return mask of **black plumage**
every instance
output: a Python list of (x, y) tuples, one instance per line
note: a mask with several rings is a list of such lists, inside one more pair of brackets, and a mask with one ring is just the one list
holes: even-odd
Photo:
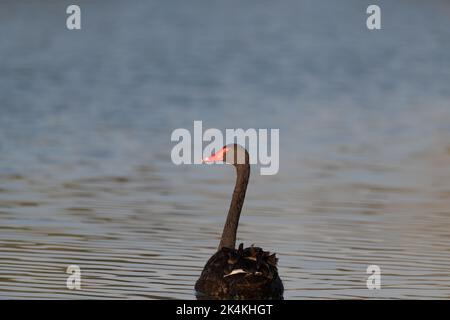
[(258, 247), (252, 246), (244, 249), (242, 243), (237, 250), (224, 247), (213, 255), (206, 264), (200, 277), (196, 283), (195, 288), (198, 293), (198, 298), (219, 299), (282, 299), (284, 290), (282, 282), (278, 274), (276, 255), (266, 251)]

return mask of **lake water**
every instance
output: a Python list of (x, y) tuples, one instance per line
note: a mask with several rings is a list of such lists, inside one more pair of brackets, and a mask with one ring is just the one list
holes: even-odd
[[(218, 243), (234, 183), (234, 172), (230, 166), (173, 165), (170, 156), (172, 131), (177, 128), (193, 129), (193, 120), (202, 120), (204, 128), (280, 128), (280, 172), (273, 176), (260, 176), (256, 165), (252, 174), (237, 239), (278, 253), (280, 274), (285, 286), (285, 299), (340, 298), (450, 298), (450, 1), (375, 1), (382, 7), (382, 31), (368, 31), (365, 25), (367, 4), (360, 1), (157, 1), (77, 1), (82, 10), (82, 31), (68, 31), (65, 27), (67, 1), (3, 1), (0, 8), (0, 298), (106, 298), (195, 299), (193, 286), (208, 258), (213, 254)], [(83, 290), (73, 291), (66, 289), (66, 267), (72, 264), (81, 266)], [(367, 265), (379, 265), (382, 275), (382, 291), (366, 289)]]

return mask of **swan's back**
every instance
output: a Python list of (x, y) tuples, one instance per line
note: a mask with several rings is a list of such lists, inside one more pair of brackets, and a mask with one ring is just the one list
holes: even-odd
[(237, 250), (224, 247), (213, 255), (206, 264), (200, 277), (196, 283), (195, 288), (198, 293), (198, 298), (235, 299), (282, 299), (284, 290), (282, 282), (278, 275), (277, 264), (277, 259), (275, 255), (254, 246), (243, 249), (242, 243)]

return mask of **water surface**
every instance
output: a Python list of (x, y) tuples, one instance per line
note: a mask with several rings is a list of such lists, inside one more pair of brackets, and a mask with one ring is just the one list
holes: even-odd
[[(262, 177), (254, 166), (237, 240), (249, 245), (254, 243), (278, 254), (286, 299), (331, 298), (450, 298), (450, 5), (448, 1), (381, 1), (383, 30), (370, 33), (365, 27), (365, 4), (360, 1), (157, 1), (78, 1), (82, 9), (82, 31), (65, 30), (65, 1), (50, 0), (37, 2), (2, 1), (0, 8), (0, 298), (104, 298), (195, 299), (193, 286), (202, 268), (217, 247), (234, 181), (233, 169), (225, 166), (174, 166), (170, 160), (170, 133), (176, 128), (193, 129), (193, 120), (204, 120), (204, 128), (280, 128), (280, 174)], [(71, 291), (66, 288), (66, 268), (73, 263), (82, 269), (82, 291)], [(366, 289), (367, 265), (377, 264), (382, 270), (382, 291)]]

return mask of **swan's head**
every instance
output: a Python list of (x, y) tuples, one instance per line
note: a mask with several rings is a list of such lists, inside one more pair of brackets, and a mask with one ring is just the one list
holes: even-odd
[(212, 155), (203, 159), (203, 162), (206, 163), (223, 162), (234, 165), (234, 166), (241, 165), (249, 164), (249, 155), (246, 149), (238, 144), (230, 144), (225, 146), (218, 151)]

